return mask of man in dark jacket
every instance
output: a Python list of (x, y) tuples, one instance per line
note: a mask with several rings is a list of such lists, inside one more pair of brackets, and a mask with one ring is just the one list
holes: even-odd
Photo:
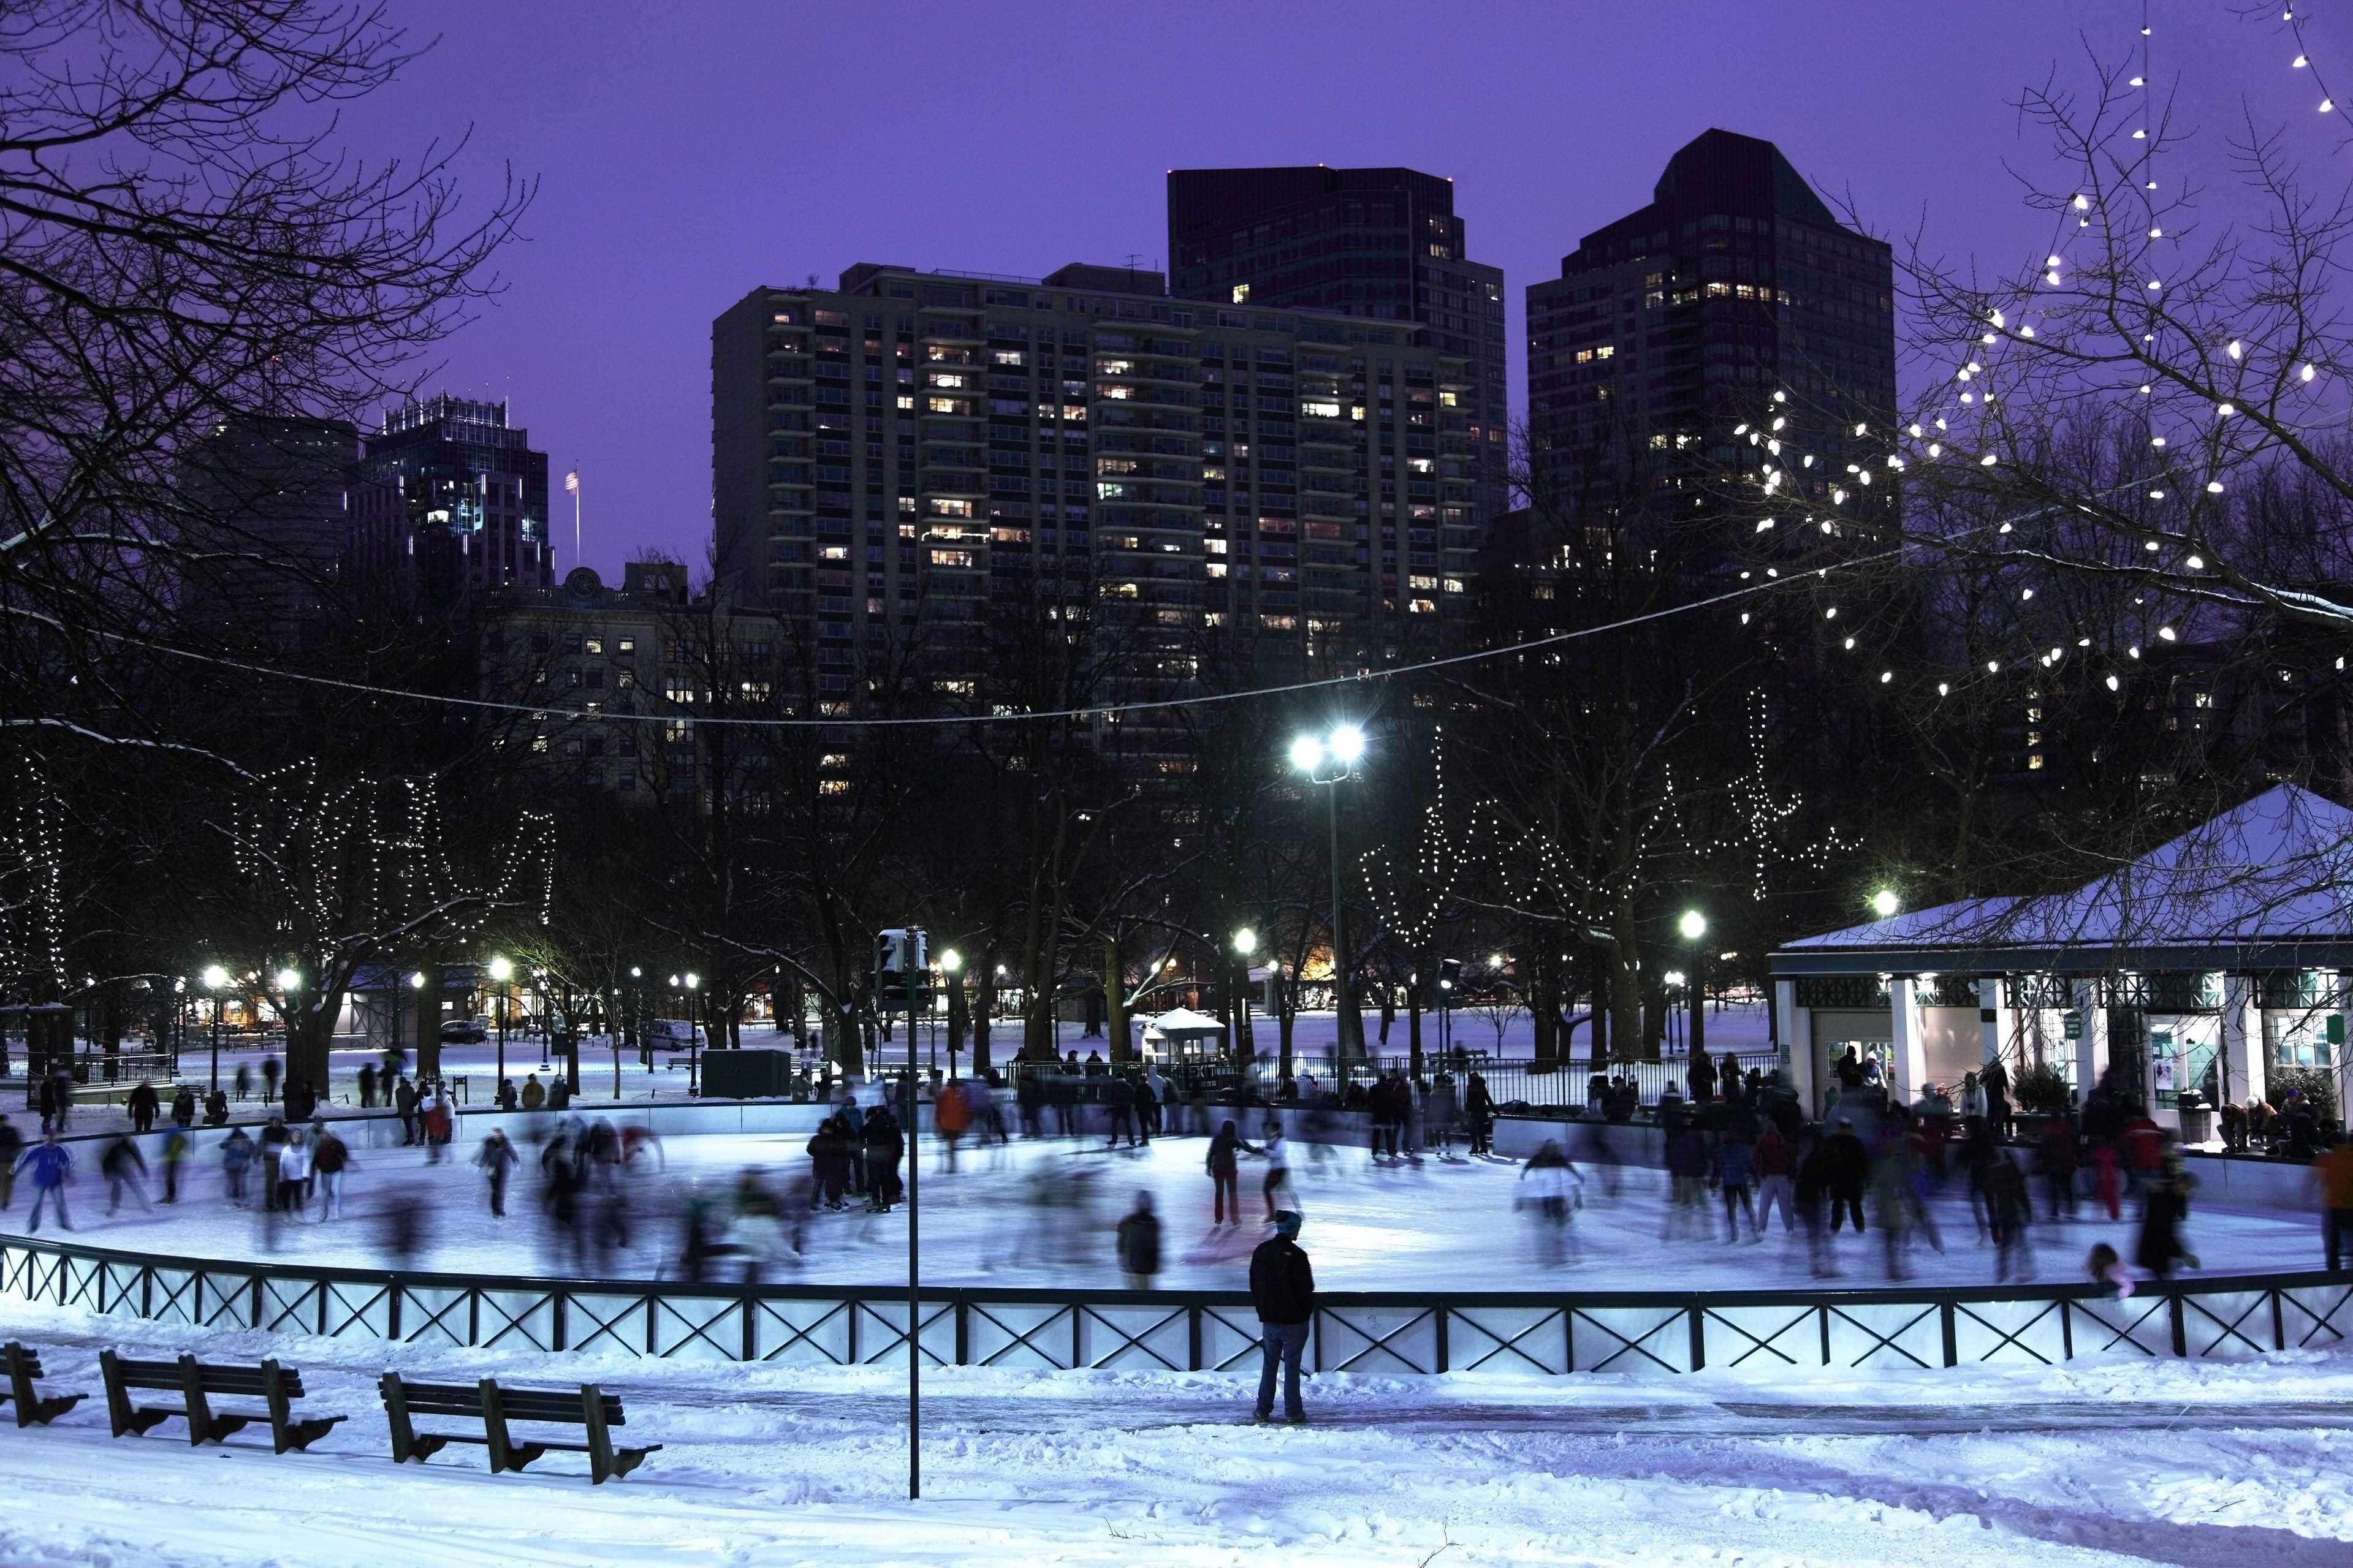
[(1285, 1419), (1293, 1425), (1305, 1423), (1300, 1386), (1301, 1361), (1309, 1338), (1314, 1292), (1312, 1269), (1306, 1254), (1294, 1242), (1303, 1220), (1298, 1212), (1285, 1209), (1275, 1215), (1276, 1236), (1259, 1245), (1250, 1261), (1250, 1284), (1252, 1301), (1261, 1323), (1263, 1364), (1254, 1419), (1261, 1425), (1271, 1420), (1278, 1364), (1282, 1368)]
[(159, 1096), (150, 1081), (142, 1079), (130, 1092), (126, 1100), (126, 1109), (130, 1116), (134, 1132), (144, 1133), (152, 1130), (160, 1110)]
[(1128, 1289), (1134, 1290), (1149, 1289), (1161, 1262), (1161, 1227), (1155, 1213), (1153, 1194), (1147, 1191), (1138, 1191), (1134, 1208), (1118, 1224), (1116, 1234), (1117, 1249), (1122, 1270)]
[(1851, 1217), (1854, 1230), (1859, 1236), (1864, 1229), (1861, 1199), (1870, 1171), (1870, 1160), (1860, 1138), (1854, 1133), (1851, 1119), (1840, 1117), (1833, 1134), (1823, 1142), (1829, 1163), (1827, 1173), (1831, 1211), (1831, 1230), (1835, 1235), (1843, 1220)]
[(403, 1131), (403, 1147), (417, 1143), (417, 1112), (418, 1098), (416, 1089), (406, 1077), (401, 1076), (392, 1097)]

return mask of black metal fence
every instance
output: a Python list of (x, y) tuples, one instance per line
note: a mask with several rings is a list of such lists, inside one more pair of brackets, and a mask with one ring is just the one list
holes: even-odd
[[(1500, 1060), (1466, 1050), (1442, 1056), (1435, 1051), (1427, 1054), (1417, 1075), (1409, 1056), (1376, 1056), (1337, 1063), (1327, 1058), (1299, 1056), (1287, 1081), (1276, 1058), (1262, 1055), (1247, 1065), (1229, 1062), (1161, 1063), (1158, 1068), (1164, 1081), (1175, 1081), (1180, 1093), (1246, 1103), (1349, 1103), (1392, 1071), (1416, 1078), (1425, 1090), (1451, 1094), (1459, 1108), (1475, 1073), (1501, 1114), (1594, 1109), (1594, 1065), (1580, 1058), (1550, 1067), (1521, 1058)], [(1078, 1065), (1022, 1063), (1013, 1067), (1016, 1086), (1022, 1078), (1033, 1078), (1049, 1097), (1063, 1093), (1089, 1104), (1098, 1100), (1113, 1071), (1098, 1059)], [(1637, 1106), (1654, 1108), (1670, 1087), (1688, 1096), (1688, 1059), (1600, 1064), (1602, 1084), (1616, 1077), (1631, 1088)], [(1773, 1070), (1778, 1058), (1758, 1052), (1741, 1065)]]
[[(2353, 1273), (2309, 1273), (2163, 1283), (2120, 1301), (2088, 1285), (1716, 1292), (1329, 1292), (1317, 1296), (1311, 1352), (1314, 1371), (1410, 1375), (1475, 1370), (1547, 1377), (1583, 1371), (1681, 1373), (1714, 1366), (1848, 1369), (1876, 1363), (1933, 1368), (1989, 1362), (2050, 1365), (2094, 1357), (2227, 1359), (2341, 1343), (2353, 1330)], [(159, 1258), (62, 1243), (0, 1239), (0, 1297), (162, 1323), (413, 1343), (743, 1362), (858, 1365), (905, 1356), (910, 1306), (903, 1285), (731, 1287), (704, 1284), (491, 1278)], [(1244, 1292), (1039, 1289), (923, 1289), (913, 1333), (927, 1363), (1066, 1370), (1226, 1370), (1252, 1363), (1259, 1329)]]

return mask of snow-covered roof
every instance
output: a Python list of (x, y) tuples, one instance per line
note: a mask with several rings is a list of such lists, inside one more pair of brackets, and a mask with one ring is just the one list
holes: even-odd
[(2292, 784), (2284, 784), (2071, 891), (2041, 897), (1962, 900), (1793, 942), (1782, 948), (1776, 969), (1802, 972), (1806, 955), (1925, 952), (2034, 949), (2220, 950), (2271, 949), (2353, 942), (2353, 812)]
[(1145, 1027), (1165, 1037), (1224, 1032), (1225, 1025), (1218, 1019), (1190, 1009), (1179, 1007), (1166, 1012), (1149, 1021)]

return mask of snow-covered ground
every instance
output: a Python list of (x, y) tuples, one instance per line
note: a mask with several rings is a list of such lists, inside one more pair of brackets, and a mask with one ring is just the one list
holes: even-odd
[[(1571, 1563), (1680, 1568), (1694, 1563), (2041, 1568), (2339, 1568), (2353, 1558), (2353, 1354), (2298, 1352), (2232, 1364), (2138, 1361), (2080, 1366), (1810, 1373), (1796, 1387), (1767, 1374), (1716, 1370), (1669, 1379), (1580, 1374), (1538, 1384), (1461, 1374), (1408, 1382), (1332, 1375), (1310, 1380), (1307, 1427), (1241, 1426), (1254, 1378), (1228, 1374), (1024, 1373), (963, 1367), (925, 1374), (923, 1501), (907, 1501), (904, 1368), (782, 1369), (450, 1350), (185, 1330), (11, 1305), (5, 1331), (42, 1348), (52, 1390), (98, 1390), (97, 1349), (248, 1361), (271, 1353), (302, 1371), (309, 1411), (351, 1416), (306, 1453), (273, 1458), (261, 1428), (195, 1450), (174, 1421), (140, 1438), (110, 1439), (100, 1399), (0, 1443), (0, 1561), (16, 1567), (554, 1565), (1240, 1564), (1421, 1568)], [(626, 1441), (666, 1446), (628, 1479), (592, 1489), (578, 1456), (552, 1455), (521, 1476), (490, 1477), (479, 1448), (459, 1447), (404, 1468), (391, 1465), (374, 1379), (389, 1364), (413, 1376), (559, 1384), (591, 1377), (627, 1402)]]
[[(1564, 1237), (1566, 1257), (1552, 1262), (1535, 1215), (1518, 1207), (1522, 1166), (1514, 1161), (1458, 1159), (1377, 1165), (1363, 1148), (1293, 1147), (1293, 1183), (1319, 1283), (1327, 1289), (1750, 1289), (1810, 1285), (1803, 1247), (1778, 1224), (1762, 1244), (1727, 1245), (1720, 1205), (1710, 1205), (1693, 1233), (1666, 1241), (1661, 1173), (1582, 1164), (1588, 1203)], [(382, 1266), (375, 1214), (393, 1194), (421, 1196), (429, 1216), (427, 1245), (413, 1267), (475, 1274), (579, 1273), (642, 1278), (676, 1268), (681, 1200), (694, 1189), (723, 1195), (740, 1171), (755, 1166), (797, 1207), (808, 1164), (804, 1136), (705, 1135), (668, 1140), (665, 1168), (628, 1183), (634, 1245), (585, 1271), (537, 1203), (541, 1183), (528, 1147), (503, 1220), (492, 1218), (469, 1142), (435, 1165), (417, 1149), (360, 1149), (341, 1219), (265, 1225), (264, 1216), (227, 1205), (215, 1162), (193, 1168), (179, 1205), (106, 1215), (94, 1144), (80, 1145), (83, 1169), (69, 1194), (82, 1241), (167, 1256), (261, 1257), (324, 1265)], [(1147, 1150), (1107, 1152), (1098, 1141), (1048, 1139), (963, 1152), (958, 1172), (943, 1173), (936, 1143), (923, 1147), (922, 1235), (925, 1279), (936, 1284), (1120, 1286), (1112, 1231), (1140, 1191), (1152, 1193), (1164, 1223), (1165, 1285), (1238, 1289), (1264, 1219), (1262, 1162), (1243, 1159), (1244, 1226), (1212, 1227), (1203, 1138), (1158, 1139)], [(2195, 1204), (2186, 1237), (2210, 1274), (2320, 1267), (2317, 1216)], [(905, 1214), (873, 1216), (854, 1210), (811, 1216), (800, 1258), (781, 1258), (768, 1279), (868, 1285), (904, 1278)], [(1957, 1186), (1931, 1205), (1946, 1251), (1915, 1239), (1908, 1266), (1924, 1282), (1992, 1283), (1994, 1262)], [(2034, 1279), (2081, 1279), (2086, 1251), (2102, 1239), (2133, 1257), (2134, 1213), (2114, 1223), (2085, 1203), (2077, 1220), (2037, 1226), (2031, 1260)], [(1847, 1233), (1836, 1246), (1847, 1283), (1876, 1283), (1884, 1277), (1879, 1237)], [(0, 1229), (22, 1232), (27, 1206), (23, 1188)]]
[[(582, 1099), (594, 1103), (676, 1101), (688, 1098), (688, 1052), (657, 1052), (649, 1068), (632, 1052), (583, 1047), (581, 1061)], [(1485, 1016), (1461, 1009), (1451, 1017), (1451, 1043), (1504, 1060), (1525, 1060), (1534, 1053), (1532, 1024), (1524, 1011), (1510, 1016), (1500, 1037)], [(481, 1108), (495, 1103), (499, 1048), (494, 1041), (441, 1047), (442, 1071), (455, 1082), (462, 1104)], [(1760, 1005), (1729, 1005), (1709, 1013), (1708, 1047), (1754, 1056), (1766, 1051), (1769, 1026)], [(380, 1055), (352, 1036), (332, 1052), (327, 1112), (358, 1110), (358, 1075), (364, 1066), (380, 1066)], [(274, 1043), (230, 1044), (221, 1053), (221, 1082), (232, 1089), (237, 1067), (248, 1069), (252, 1098), (233, 1107), (238, 1118), (259, 1110), (264, 1062), (283, 1053)], [(1295, 1019), (1293, 1046), (1303, 1071), (1317, 1070), (1333, 1058), (1337, 1030), (1333, 1013), (1303, 1013)], [(542, 1040), (512, 1035), (505, 1046), (506, 1074), (520, 1088), (533, 1072), (544, 1082), (562, 1068), (560, 1058), (544, 1058)], [(207, 1037), (195, 1030), (181, 1058), (180, 1080), (202, 1089), (208, 1081), (212, 1061)], [(1409, 1051), (1407, 1021), (1399, 1015), (1383, 1043), (1377, 1012), (1365, 1019), (1372, 1054), (1403, 1058)], [(914, 1060), (923, 1067), (948, 1067), (944, 1031), (925, 1021), (916, 1029)], [(91, 1089), (77, 1116), (78, 1125), (110, 1129), (122, 1119), (101, 1088)], [(1081, 1024), (1067, 1021), (1058, 1027), (1060, 1048), (1084, 1056), (1105, 1048), (1103, 1036), (1086, 1036)], [(1018, 1019), (999, 1022), (993, 1038), (993, 1057), (1000, 1068), (1020, 1044)], [(788, 1047), (791, 1039), (764, 1025), (746, 1025), (742, 1041), (748, 1049)], [(1255, 1017), (1253, 1041), (1260, 1055), (1272, 1057), (1280, 1039), (1273, 1019)], [(885, 1068), (896, 1070), (907, 1058), (903, 1026), (881, 1053)], [(5, 1088), (19, 1100), (24, 1091), (23, 1061), (18, 1056)], [(1425, 1049), (1436, 1051), (1440, 1037), (1436, 1016), (1425, 1017)], [(1573, 1049), (1582, 1053), (1590, 1042), (1580, 1026)], [(968, 1070), (968, 1050), (958, 1060)]]

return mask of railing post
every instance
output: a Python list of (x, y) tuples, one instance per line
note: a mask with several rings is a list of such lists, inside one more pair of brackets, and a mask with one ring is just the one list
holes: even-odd
[(1956, 1305), (1950, 1299), (1938, 1302), (1944, 1366), (1950, 1368), (1957, 1365)]
[(959, 1293), (954, 1301), (955, 1323), (955, 1364), (961, 1366), (970, 1364), (969, 1300)]
[(1188, 1370), (1201, 1371), (1203, 1361), (1203, 1308), (1197, 1302), (1187, 1306)]
[(561, 1352), (568, 1349), (567, 1293), (558, 1289), (550, 1295), (551, 1324), (550, 1342), (553, 1351)]
[(1702, 1304), (1694, 1303), (1687, 1309), (1688, 1336), (1690, 1370), (1695, 1372), (1704, 1370), (1705, 1365), (1704, 1321), (1705, 1309)]
[(2188, 1353), (2183, 1297), (2178, 1289), (2168, 1296), (2173, 1353), (2179, 1358), (2186, 1358)]
[(1434, 1306), (1435, 1346), (1435, 1372), (1445, 1374), (1450, 1369), (1449, 1316), (1447, 1308), (1442, 1300)]

